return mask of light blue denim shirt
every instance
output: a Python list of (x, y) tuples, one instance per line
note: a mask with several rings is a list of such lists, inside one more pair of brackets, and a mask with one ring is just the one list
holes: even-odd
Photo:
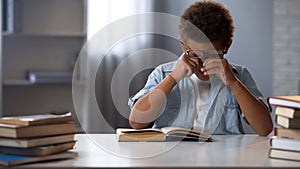
[[(250, 128), (232, 92), (220, 79), (214, 75), (210, 76), (211, 88), (209, 95), (209, 99), (208, 114), (205, 123), (203, 132), (210, 134), (242, 134), (246, 133), (244, 127)], [(190, 79), (188, 78), (182, 78), (172, 90), (168, 96), (166, 102), (162, 108), (155, 121), (153, 127), (158, 128), (169, 126), (188, 128), (192, 128), (195, 117), (195, 95), (194, 88)], [(148, 93), (158, 85), (166, 76), (170, 74), (175, 67), (178, 61), (166, 63), (159, 66), (150, 74), (144, 88), (130, 98), (128, 103), (131, 109), (137, 100)], [(249, 71), (244, 67), (231, 64), (233, 72), (246, 87), (256, 98), (261, 100), (267, 107), (268, 105), (264, 100), (262, 94), (255, 83)]]

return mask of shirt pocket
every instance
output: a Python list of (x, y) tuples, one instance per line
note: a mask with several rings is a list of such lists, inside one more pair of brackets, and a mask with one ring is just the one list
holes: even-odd
[(223, 118), (225, 125), (225, 129), (228, 133), (233, 134), (241, 134), (241, 120), (240, 122), (241, 113), (239, 110), (239, 106), (237, 100), (231, 94), (231, 97), (226, 99), (223, 103), (224, 104), (220, 104), (224, 107), (224, 114)]
[(221, 102), (221, 105), (228, 109), (238, 109), (239, 107), (237, 100), (236, 100), (234, 95), (232, 93), (228, 93), (223, 102)]
[(166, 103), (160, 112), (155, 121), (157, 127), (163, 127), (172, 125), (178, 116), (181, 107), (181, 103), (180, 92), (178, 95), (177, 91), (173, 91), (175, 92), (171, 92), (167, 98), (167, 102)]
[(180, 109), (181, 103), (181, 99), (180, 90), (179, 92), (178, 88), (175, 87), (170, 93), (167, 98), (166, 109)]

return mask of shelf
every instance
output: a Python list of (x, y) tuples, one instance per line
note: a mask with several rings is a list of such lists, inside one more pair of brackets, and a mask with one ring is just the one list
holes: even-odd
[(54, 38), (85, 38), (86, 36), (86, 34), (84, 33), (51, 33), (37, 34), (21, 33), (13, 33), (3, 32), (2, 34), (4, 38), (7, 37), (37, 37)]
[(42, 85), (72, 85), (72, 82), (50, 82), (46, 83), (48, 82), (38, 83), (33, 83), (28, 80), (4, 80), (3, 82), (3, 86), (7, 87), (12, 86), (16, 86), (14, 87), (21, 86), (27, 86)]
[(6, 87), (19, 87), (28, 86), (45, 85), (64, 85), (81, 86), (85, 86), (87, 85), (85, 81), (81, 80), (77, 80), (73, 82), (63, 83), (52, 83), (54, 82), (48, 83), (33, 83), (28, 80), (4, 80), (3, 82), (3, 86)]
[(4, 86), (26, 86), (33, 85), (30, 81), (26, 80), (4, 80), (3, 83)]

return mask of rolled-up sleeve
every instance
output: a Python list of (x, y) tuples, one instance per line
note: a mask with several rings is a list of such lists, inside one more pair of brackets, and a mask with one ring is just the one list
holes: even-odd
[(158, 85), (161, 81), (162, 76), (162, 72), (160, 67), (157, 67), (156, 69), (152, 71), (152, 72), (148, 77), (148, 79), (144, 87), (137, 93), (129, 98), (128, 104), (130, 108), (134, 108), (133, 107), (137, 100), (147, 94)]
[[(269, 110), (271, 113), (271, 108), (267, 102), (265, 98), (264, 98), (262, 93), (256, 84), (248, 69), (247, 68), (243, 68), (241, 72), (241, 80), (242, 82), (245, 86), (256, 98), (257, 99), (261, 101)], [(244, 114), (242, 114), (243, 118), (246, 120), (244, 116)]]

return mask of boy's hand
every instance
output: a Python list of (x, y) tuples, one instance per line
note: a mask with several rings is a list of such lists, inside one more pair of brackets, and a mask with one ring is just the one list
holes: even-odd
[(195, 71), (199, 70), (199, 63), (189, 58), (188, 56), (184, 54), (181, 59), (177, 64), (175, 68), (170, 75), (176, 80), (176, 82), (180, 81), (182, 78), (191, 76)]
[(201, 70), (204, 74), (205, 75), (211, 75), (215, 74), (216, 75), (222, 80), (225, 85), (230, 86), (235, 82), (237, 81), (237, 79), (235, 75), (234, 75), (230, 66), (227, 60), (228, 59), (223, 58), (221, 59), (207, 59), (203, 64), (203, 68), (202, 66)]

